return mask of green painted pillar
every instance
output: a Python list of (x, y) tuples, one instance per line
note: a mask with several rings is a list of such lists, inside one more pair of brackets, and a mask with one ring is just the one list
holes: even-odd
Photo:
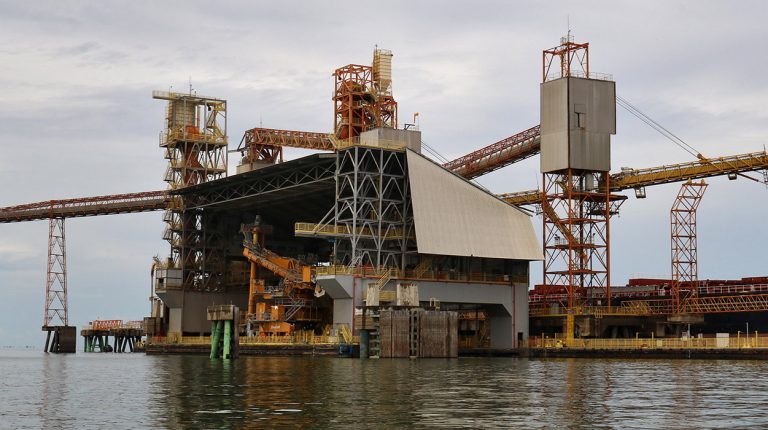
[(224, 321), (224, 336), (223, 345), (224, 343), (223, 352), (223, 359), (230, 359), (231, 357), (232, 329), (232, 325), (233, 321), (229, 320)]
[(213, 324), (212, 330), (211, 343), (211, 347), (210, 358), (217, 358), (219, 354), (219, 346), (221, 334), (221, 330), (223, 321), (215, 321)]

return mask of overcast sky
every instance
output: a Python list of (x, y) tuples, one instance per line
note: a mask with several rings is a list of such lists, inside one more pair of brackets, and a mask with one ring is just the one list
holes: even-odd
[[(157, 139), (163, 124), (163, 102), (151, 100), (152, 89), (187, 91), (190, 78), (197, 93), (228, 99), (230, 145), (235, 148), (244, 130), (256, 126), (330, 132), (332, 128), (332, 70), (348, 63), (370, 64), (373, 45), (393, 50), (394, 91), (402, 124), (418, 111), (424, 141), (448, 158), (457, 157), (539, 123), (540, 51), (555, 46), (570, 24), (577, 41), (590, 42), (591, 70), (614, 74), (618, 93), (709, 157), (763, 150), (768, 134), (768, 88), (764, 76), (768, 60), (760, 49), (767, 37), (768, 2), (648, 1), (615, 2), (315, 2), (137, 2), (0, 2), (0, 207), (50, 199), (163, 189), (165, 164)], [(67, 220), (70, 320), (79, 327), (94, 319), (138, 319), (148, 314), (151, 256), (167, 254), (161, 212)], [(768, 192), (765, 186), (741, 179), (713, 178), (699, 211), (699, 268), (702, 279), (766, 275)], [(43, 345), (42, 325), (48, 222), (0, 225), (0, 345)], [(649, 187), (647, 200), (637, 201), (632, 195), (612, 224), (613, 285), (622, 285), (631, 276), (668, 276), (670, 269), (669, 209), (680, 185)], [(613, 170), (689, 161), (690, 156), (622, 110), (618, 111), (618, 132), (613, 138)], [(539, 181), (537, 157), (481, 178), (478, 182), (497, 193), (536, 188)], [(541, 264), (533, 264), (532, 282), (541, 281)], [(540, 232), (540, 217), (533, 223)]]

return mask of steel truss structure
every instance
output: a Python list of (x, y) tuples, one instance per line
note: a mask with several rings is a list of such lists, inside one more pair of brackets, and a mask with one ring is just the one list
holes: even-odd
[(352, 64), (336, 69), (334, 73), (334, 133), (337, 138), (344, 140), (351, 139), (370, 129), (383, 127), (392, 128), (397, 128), (397, 103), (392, 95), (391, 78), (391, 51), (375, 49), (374, 53), (373, 66), (356, 65)]
[[(575, 43), (573, 38), (570, 34), (565, 37), (561, 38), (561, 44), (556, 47), (543, 51), (542, 56), (542, 82), (546, 82), (552, 80), (564, 77), (575, 76), (590, 78), (589, 61), (589, 44), (585, 43), (581, 44)], [(553, 65), (559, 63), (559, 70), (553, 71)]]
[(200, 209), (219, 204), (252, 198), (278, 192), (284, 192), (297, 188), (334, 180), (336, 169), (336, 154), (317, 154), (292, 161), (288, 163), (279, 164), (254, 171), (218, 180), (203, 187), (193, 187), (173, 192), (183, 198), (187, 209)]
[[(225, 100), (186, 94), (155, 91), (152, 98), (167, 100), (166, 127), (160, 138), (160, 147), (164, 148), (168, 165), (164, 179), (172, 191), (222, 178), (227, 175), (227, 109)], [(222, 248), (214, 229), (205, 224), (200, 210), (188, 210), (183, 199), (171, 198), (164, 219), (167, 225), (162, 237), (169, 242), (171, 248), (169, 267), (182, 270), (182, 288), (187, 289), (205, 290), (216, 289), (211, 282), (211, 273), (224, 273), (223, 267), (211, 267), (205, 263), (209, 260), (218, 261), (210, 258), (211, 254), (221, 253)]]
[(241, 164), (258, 163), (275, 164), (283, 161), (283, 147), (291, 147), (318, 150), (333, 151), (335, 147), (332, 134), (312, 132), (259, 128), (254, 128), (246, 131), (237, 149), (241, 152), (242, 158)]
[(603, 172), (579, 172), (569, 169), (564, 172), (543, 174), (543, 181), (545, 188), (541, 201), (543, 224), (544, 262), (544, 285), (560, 287), (568, 294), (568, 308), (586, 305), (587, 288), (599, 288), (605, 292), (606, 305), (610, 306), (610, 216), (618, 211), (618, 207), (624, 199), (612, 199), (610, 194), (600, 191), (596, 185), (608, 181), (608, 176)]
[(444, 164), (443, 167), (467, 179), (472, 179), (533, 156), (539, 153), (541, 140), (539, 125), (531, 128)]
[(259, 198), (275, 198), (272, 201), (291, 196), (294, 189), (307, 193), (308, 187), (327, 188), (332, 187), (335, 171), (335, 155), (324, 155), (318, 154), (301, 159), (218, 180), (217, 181), (177, 190), (172, 193), (185, 203), (184, 216), (194, 224), (191, 230), (201, 232), (194, 238), (195, 242), (193, 265), (184, 266), (184, 288), (189, 290), (215, 292), (222, 291), (228, 287), (226, 276), (227, 253), (226, 238), (231, 232), (231, 226), (226, 224), (228, 220), (216, 214), (215, 206), (235, 203), (241, 200)]
[(58, 200), (52, 200), (22, 205), (0, 208), (0, 223), (6, 223), (30, 221), (48, 219), (57, 217), (66, 218), (118, 214), (161, 210), (166, 208), (170, 197), (166, 191), (147, 192)]
[(672, 298), (673, 311), (677, 313), (682, 312), (683, 304), (688, 298), (697, 294), (698, 288), (697, 242), (696, 213), (707, 187), (703, 180), (699, 182), (689, 181), (683, 184), (670, 210), (671, 228), (671, 272), (672, 280), (670, 293)]
[[(65, 228), (63, 217), (51, 217), (49, 224), (49, 232), (47, 266), (46, 296), (44, 314), (43, 330), (57, 326), (68, 326), (67, 278), (66, 263)], [(59, 324), (55, 324), (58, 320)]]
[(336, 237), (335, 258), (337, 264), (373, 267), (378, 270), (385, 268), (398, 270), (405, 267), (405, 259), (414, 236), (414, 226), (404, 151), (391, 150), (370, 147), (354, 146), (337, 153), (336, 176), (336, 202), (333, 213), (333, 224), (336, 231), (347, 231), (348, 235)]
[[(768, 167), (768, 154), (764, 151), (705, 159), (693, 162), (687, 162), (643, 169), (633, 169), (623, 172), (610, 175), (610, 192), (617, 192), (632, 189), (640, 189), (647, 186), (659, 185), (690, 180), (755, 171), (766, 171)], [(500, 194), (499, 197), (511, 204), (519, 206), (539, 204), (541, 200), (541, 190), (528, 190), (520, 192)]]
[[(611, 308), (610, 279), (610, 219), (612, 212), (612, 202), (615, 202), (614, 213), (623, 200), (611, 198), (610, 185), (609, 162), (604, 170), (575, 168), (570, 160), (571, 142), (569, 136), (566, 141), (568, 164), (553, 170), (545, 170), (542, 164), (543, 189), (539, 201), (542, 210), (544, 259), (543, 270), (543, 282), (545, 286), (561, 288), (567, 293), (569, 313), (577, 306), (594, 305), (586, 302), (587, 292), (594, 288), (604, 291), (605, 305)], [(542, 52), (542, 82), (562, 78), (581, 77), (590, 78), (588, 43), (574, 43), (569, 33), (557, 47)], [(573, 318), (568, 318), (566, 332), (571, 337), (573, 332)], [(560, 69), (557, 73), (550, 73), (554, 64), (559, 63)], [(567, 123), (570, 128), (570, 118)]]

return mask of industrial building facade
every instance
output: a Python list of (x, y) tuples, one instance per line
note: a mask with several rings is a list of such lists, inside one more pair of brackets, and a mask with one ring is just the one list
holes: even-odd
[[(420, 306), (483, 314), (490, 347), (511, 348), (528, 335), (527, 293), (529, 284), (529, 261), (542, 259), (529, 215), (420, 155), (420, 132), (379, 127), (360, 134), (359, 138), (338, 147), (336, 153), (321, 153), (252, 170), (182, 188), (175, 192), (183, 206), (180, 237), (191, 238), (179, 244), (177, 254), (195, 256), (160, 265), (155, 273), (157, 302), (154, 316), (162, 319), (167, 335), (194, 335), (211, 330), (205, 317), (207, 305), (232, 304), (251, 311), (251, 334), (288, 332), (286, 328), (319, 330), (322, 326), (348, 327), (356, 333), (355, 318), (367, 305)], [(295, 267), (311, 267), (311, 289), (286, 288), (291, 275), (270, 269), (270, 260), (280, 264), (281, 259), (295, 261)], [(252, 259), (245, 257), (242, 249), (252, 229), (262, 233)], [(251, 262), (265, 262), (251, 269)], [(254, 298), (254, 282), (260, 283)]]

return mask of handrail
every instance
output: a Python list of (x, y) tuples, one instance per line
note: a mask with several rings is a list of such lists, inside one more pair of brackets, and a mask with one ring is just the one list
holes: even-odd
[(561, 348), (566, 347), (572, 349), (612, 350), (635, 349), (768, 349), (768, 336), (761, 336), (756, 332), (747, 335), (740, 333), (726, 337), (716, 337), (648, 338), (643, 337), (627, 338), (579, 338), (567, 341), (560, 336), (550, 337), (532, 337), (528, 339), (525, 346), (529, 348)]
[(528, 279), (524, 276), (517, 277), (508, 275), (479, 272), (466, 273), (462, 272), (427, 270), (417, 277), (415, 269), (400, 270), (393, 268), (378, 270), (369, 266), (363, 266), (351, 267), (343, 265), (331, 265), (329, 266), (315, 266), (315, 272), (316, 276), (323, 276), (346, 275), (373, 278), (381, 278), (386, 272), (393, 278), (407, 280), (416, 280), (446, 282), (469, 282), (502, 284), (519, 283), (527, 283)]

